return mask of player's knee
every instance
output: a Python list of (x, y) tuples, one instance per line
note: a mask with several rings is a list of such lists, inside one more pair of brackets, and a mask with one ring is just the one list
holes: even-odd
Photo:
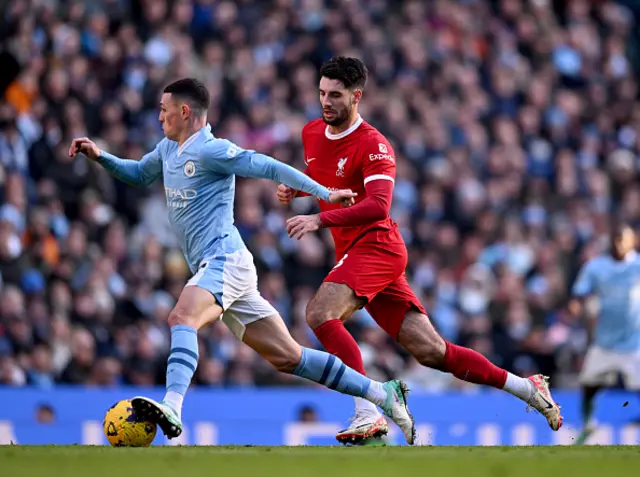
[(324, 323), (328, 321), (333, 318), (330, 315), (330, 314), (320, 308), (314, 308), (310, 309), (307, 309), (306, 320), (311, 329), (316, 329)]
[(307, 322), (311, 329), (314, 329), (333, 318), (327, 309), (317, 300), (311, 300), (308, 304), (306, 308), (306, 318)]
[(183, 310), (176, 308), (169, 313), (168, 319), (168, 323), (171, 328), (177, 325), (184, 325), (193, 327), (198, 329), (196, 318), (189, 313)]

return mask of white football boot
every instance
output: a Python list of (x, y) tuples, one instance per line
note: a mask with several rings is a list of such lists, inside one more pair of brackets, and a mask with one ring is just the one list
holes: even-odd
[(403, 433), (407, 443), (412, 446), (416, 443), (416, 437), (415, 421), (409, 410), (407, 400), (409, 390), (405, 383), (399, 380), (393, 380), (383, 384), (384, 388), (387, 392), (387, 398), (385, 402), (381, 407), (385, 415), (393, 420)]
[(368, 439), (382, 437), (388, 433), (388, 424), (384, 416), (378, 413), (356, 410), (356, 415), (351, 419), (351, 423), (348, 428), (342, 430), (336, 435), (336, 439), (343, 444), (359, 444)]
[(529, 407), (537, 411), (546, 418), (550, 427), (554, 432), (561, 428), (563, 422), (563, 418), (560, 411), (560, 407), (553, 399), (550, 392), (548, 383), (549, 378), (540, 374), (536, 374), (528, 378), (534, 387), (534, 393), (527, 403)]

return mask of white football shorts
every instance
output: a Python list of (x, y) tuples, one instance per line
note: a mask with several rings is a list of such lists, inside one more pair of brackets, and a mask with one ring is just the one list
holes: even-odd
[(622, 375), (626, 388), (630, 390), (640, 390), (640, 352), (623, 353), (610, 350), (597, 346), (591, 346), (587, 352), (581, 373), (579, 378), (581, 386), (597, 386), (610, 387), (615, 385), (617, 381), (618, 375)]
[(202, 261), (196, 273), (188, 282), (186, 286), (197, 286), (209, 291), (213, 295), (224, 310), (221, 318), (235, 336), (242, 340), (247, 325), (265, 318), (279, 314), (274, 307), (265, 299), (261, 295), (258, 290), (257, 274), (252, 255), (246, 248), (233, 253), (209, 258)]

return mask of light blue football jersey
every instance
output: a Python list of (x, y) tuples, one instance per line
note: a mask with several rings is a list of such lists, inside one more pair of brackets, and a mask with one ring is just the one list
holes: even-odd
[(246, 248), (234, 223), (235, 175), (271, 179), (328, 201), (330, 191), (301, 172), (268, 156), (244, 149), (225, 139), (215, 138), (208, 125), (192, 136), (179, 147), (177, 142), (165, 138), (159, 142), (153, 151), (147, 154), (139, 161), (118, 158), (103, 151), (98, 161), (115, 177), (133, 186), (147, 186), (163, 176), (170, 222), (179, 239), (190, 268), (194, 273), (202, 261), (211, 257), (229, 255)]
[(609, 253), (593, 258), (583, 266), (573, 287), (573, 296), (582, 297), (594, 294), (598, 297), (600, 309), (594, 337), (595, 344), (606, 349), (621, 352), (627, 352), (640, 351), (640, 256), (635, 252), (631, 252), (621, 261), (615, 260)]

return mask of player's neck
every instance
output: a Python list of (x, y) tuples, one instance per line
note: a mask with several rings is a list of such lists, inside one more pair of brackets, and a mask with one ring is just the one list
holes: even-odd
[(349, 119), (342, 124), (337, 126), (328, 125), (328, 132), (333, 135), (338, 135), (342, 133), (347, 130), (355, 124), (359, 117), (359, 114), (357, 110), (354, 110)]
[(205, 125), (206, 121), (204, 120), (198, 120), (188, 125), (180, 134), (177, 141), (180, 148), (187, 140), (202, 129)]
[(637, 253), (634, 249), (623, 254), (617, 253), (612, 253), (613, 256), (616, 261), (621, 262), (627, 262), (632, 260), (636, 257)]

